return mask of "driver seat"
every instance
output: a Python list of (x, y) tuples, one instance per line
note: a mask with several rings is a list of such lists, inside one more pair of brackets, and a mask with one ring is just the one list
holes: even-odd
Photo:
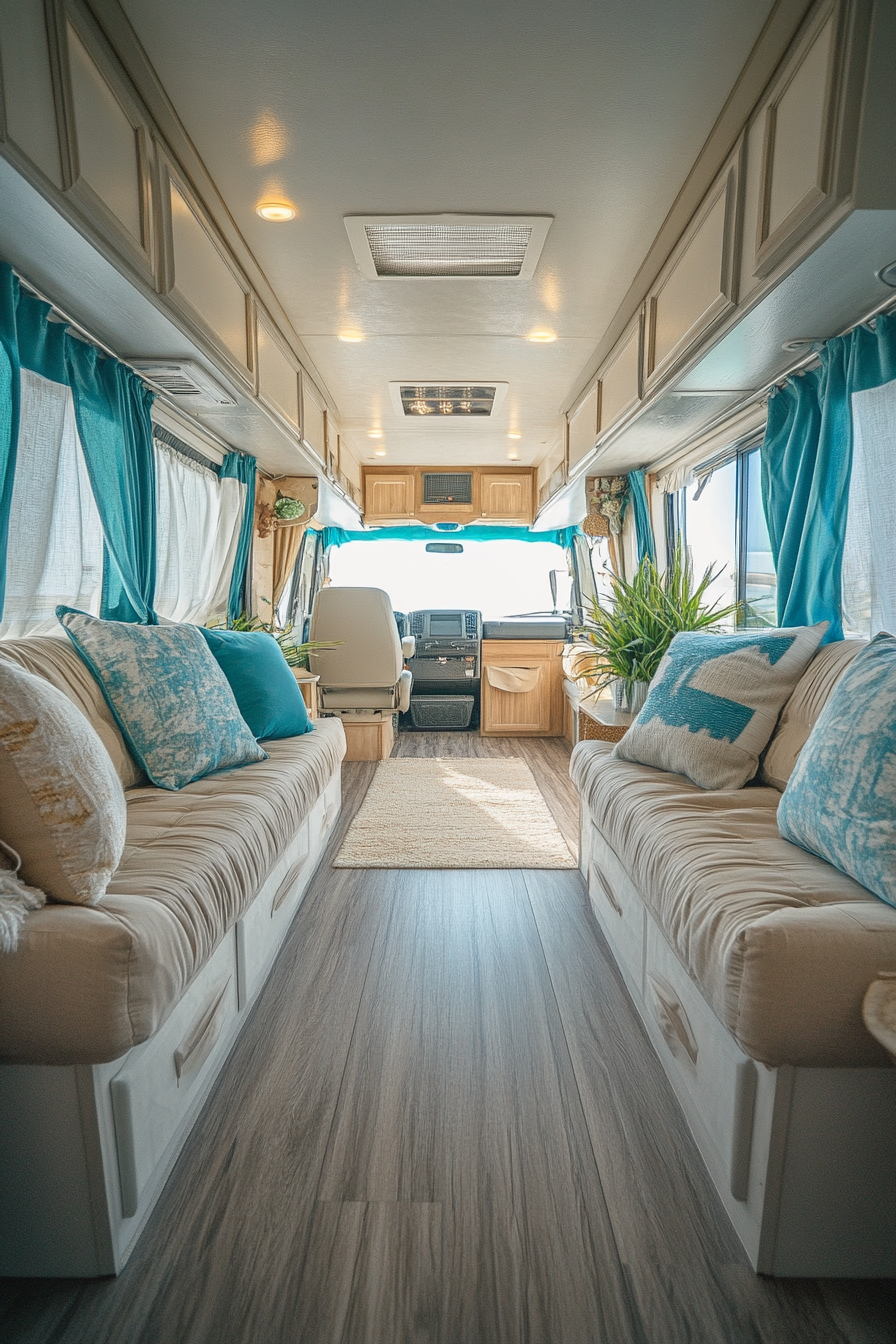
[[(342, 641), (337, 648), (309, 652), (310, 670), (319, 676), (318, 699), (321, 715), (341, 717), (350, 743), (347, 759), (382, 759), (392, 748), (392, 714), (409, 709), (413, 673), (404, 667), (404, 659), (414, 656), (415, 642), (413, 637), (400, 638), (389, 595), (379, 588), (325, 587), (313, 599), (309, 641)], [(352, 736), (357, 742), (377, 742), (377, 754), (356, 755), (352, 749)], [(350, 732), (355, 725), (382, 725), (381, 731)]]

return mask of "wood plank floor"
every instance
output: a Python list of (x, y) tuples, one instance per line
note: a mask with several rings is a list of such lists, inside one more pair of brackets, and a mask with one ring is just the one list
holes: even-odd
[[(117, 1280), (0, 1283), (0, 1338), (7, 1344), (492, 1344), (890, 1344), (896, 1339), (896, 1288), (893, 1284), (764, 1280), (754, 1276), (721, 1210), (668, 1086), (588, 909), (576, 872), (334, 870), (330, 865), (376, 766), (346, 765), (344, 814), (277, 963), (129, 1264)], [(568, 746), (560, 740), (481, 739), (471, 734), (401, 733), (398, 755), (521, 755), (528, 761), (567, 840), (575, 844), (577, 800), (567, 775)]]

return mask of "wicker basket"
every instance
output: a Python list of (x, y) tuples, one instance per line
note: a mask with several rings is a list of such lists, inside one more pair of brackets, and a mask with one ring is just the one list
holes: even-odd
[(625, 726), (604, 724), (594, 719), (585, 712), (580, 712), (578, 716), (578, 741), (597, 740), (615, 743), (621, 740), (627, 730)]
[(600, 537), (610, 537), (610, 531), (609, 520), (603, 515), (599, 513), (589, 513), (584, 518), (582, 524), (582, 530), (586, 535)]

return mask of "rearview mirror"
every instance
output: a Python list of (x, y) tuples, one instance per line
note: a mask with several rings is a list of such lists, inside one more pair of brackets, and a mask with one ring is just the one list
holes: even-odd
[(427, 553), (448, 554), (455, 554), (462, 553), (464, 549), (463, 544), (454, 543), (430, 542), (426, 544), (425, 549)]

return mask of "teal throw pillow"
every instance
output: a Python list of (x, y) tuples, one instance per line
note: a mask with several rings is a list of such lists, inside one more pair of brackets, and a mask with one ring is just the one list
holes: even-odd
[(305, 734), (313, 730), (300, 690), (275, 638), (264, 632), (245, 632), (200, 628), (200, 633), (230, 684), (241, 713), (257, 739), (278, 739)]
[(195, 625), (148, 626), (102, 620), (61, 605), (55, 612), (71, 640), (98, 683), (134, 757), (154, 784), (171, 791), (210, 773), (267, 759), (240, 713), (231, 688)]
[(686, 632), (675, 635), (653, 679), (645, 705), (614, 751), (622, 759), (684, 775), (703, 789), (740, 789), (757, 773), (759, 756), (773, 733), (781, 710), (812, 657), (828, 625), (825, 621), (815, 626), (745, 631), (729, 634)]
[(889, 904), (896, 906), (896, 638), (882, 633), (855, 657), (841, 677), (814, 726), (798, 758), (777, 810), (778, 827), (783, 838), (824, 859)]

